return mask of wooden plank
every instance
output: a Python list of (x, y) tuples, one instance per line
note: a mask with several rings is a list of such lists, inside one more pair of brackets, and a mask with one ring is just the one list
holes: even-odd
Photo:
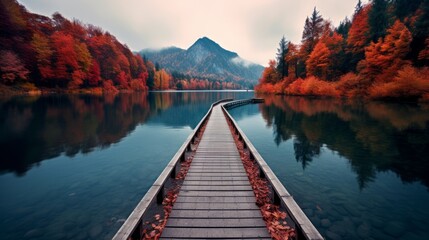
[[(273, 238), (246, 238), (246, 240), (270, 240)], [(159, 239), (166, 240), (183, 240), (183, 238), (166, 238), (162, 237)], [(192, 238), (192, 240), (208, 240), (205, 238)], [(235, 238), (230, 238), (233, 239)], [(239, 239), (241, 239), (240, 237)]]
[(195, 176), (187, 175), (186, 180), (193, 181), (229, 181), (248, 180), (247, 174), (246, 176), (204, 176), (206, 175)]
[(181, 202), (216, 202), (221, 203), (240, 202), (255, 203), (256, 201), (255, 197), (254, 196), (248, 197), (232, 197), (228, 196), (220, 197), (206, 197), (208, 196), (200, 197), (191, 197), (179, 196), (176, 201), (176, 203)]
[(192, 203), (180, 202), (174, 204), (174, 209), (177, 210), (259, 210), (259, 208), (254, 202), (252, 203), (222, 203), (210, 202)]
[(191, 185), (181, 186), (181, 191), (252, 191), (252, 187), (250, 185), (242, 186), (225, 186), (211, 185), (205, 186)]
[(212, 185), (219, 186), (249, 186), (249, 181), (246, 179), (247, 180), (237, 181), (195, 181), (186, 180), (183, 182), (183, 186), (214, 186)]
[(246, 229), (240, 228), (172, 228), (166, 227), (163, 231), (162, 236), (167, 238), (171, 237), (178, 238), (184, 238), (188, 239), (197, 238), (210, 238), (214, 239), (237, 238), (262, 238), (260, 237), (269, 238), (268, 231), (266, 227), (254, 228), (244, 228)]
[(261, 216), (261, 211), (259, 210), (174, 210), (176, 211), (172, 211), (169, 218), (214, 218), (227, 219), (231, 218), (235, 219), (240, 218), (260, 218)]
[(216, 177), (247, 177), (247, 174), (243, 172), (243, 173), (238, 172), (236, 173), (225, 173), (217, 172), (213, 173), (201, 172), (189, 172), (187, 173), (191, 176), (199, 176)]
[(194, 169), (211, 169), (222, 170), (235, 169), (244, 170), (244, 167), (239, 165), (226, 165), (220, 166), (211, 164), (207, 165), (192, 165), (191, 163), (191, 168)]
[(242, 163), (237, 161), (238, 162), (221, 162), (215, 163), (217, 162), (210, 162), (198, 161), (196, 162), (192, 162), (191, 167), (206, 166), (212, 166), (217, 167), (215, 166), (224, 167), (231, 167), (236, 166), (243, 167)]
[(171, 219), (167, 222), (166, 227), (183, 227), (181, 228), (191, 227), (195, 228), (196, 227), (203, 228), (201, 227), (220, 228), (254, 228), (252, 227), (258, 228), (262, 228), (266, 227), (265, 222), (260, 218), (244, 218), (242, 219)]
[[(205, 196), (209, 197), (214, 196), (220, 197), (225, 196), (237, 196), (241, 197), (250, 196), (254, 196), (254, 195), (253, 191), (182, 191), (178, 194), (181, 196)], [(174, 212), (174, 208), (173, 206), (173, 210)]]

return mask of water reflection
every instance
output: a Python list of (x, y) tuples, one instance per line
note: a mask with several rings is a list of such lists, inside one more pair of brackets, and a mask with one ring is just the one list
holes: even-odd
[[(250, 94), (243, 92), (208, 92), (204, 94), (196, 92), (157, 92), (155, 93), (142, 93), (96, 96), (84, 95), (54, 95), (35, 97), (19, 97), (0, 101), (0, 149), (2, 153), (2, 160), (0, 160), (0, 172), (14, 172), (18, 175), (23, 175), (33, 166), (43, 160), (57, 157), (62, 154), (71, 157), (79, 153), (88, 153), (97, 148), (105, 148), (120, 141), (135, 129), (137, 125), (145, 123), (150, 119), (155, 123), (179, 128), (185, 126), (195, 127), (205, 113), (212, 102), (222, 98), (238, 98)], [(188, 114), (179, 114), (178, 111), (190, 112)]]
[(391, 171), (395, 173), (405, 182), (419, 181), (429, 188), (429, 161), (427, 157), (429, 153), (429, 114), (427, 114), (427, 107), (414, 104), (406, 104), (371, 102), (366, 103), (325, 99), (311, 99), (298, 97), (264, 96), (266, 102), (260, 105), (260, 110), (264, 119), (268, 125), (273, 127), (274, 135), (274, 140), (277, 145), (292, 138), (296, 161), (300, 162), (304, 169), (321, 153), (323, 145), (336, 152), (341, 156), (349, 160), (352, 169), (357, 175), (357, 180), (361, 189), (366, 187), (369, 183), (373, 181), (379, 172)]

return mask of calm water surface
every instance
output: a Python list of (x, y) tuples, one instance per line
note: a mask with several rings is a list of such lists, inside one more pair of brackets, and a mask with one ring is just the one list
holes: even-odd
[(221, 98), (247, 98), (253, 96), (253, 92), (160, 92), (145, 94), (126, 94), (102, 97), (90, 96), (63, 96), (19, 97), (0, 101), (0, 150), (2, 154), (0, 164), (0, 238), (4, 240), (15, 239), (110, 239), (124, 221), (207, 111), (211, 103)]
[(372, 102), (368, 103), (347, 102), (336, 100), (321, 100), (295, 97), (265, 96), (266, 103), (258, 105), (247, 105), (230, 111), (240, 126), (288, 190), (322, 234), (329, 239), (428, 239), (429, 234), (429, 107), (412, 104), (403, 104)]

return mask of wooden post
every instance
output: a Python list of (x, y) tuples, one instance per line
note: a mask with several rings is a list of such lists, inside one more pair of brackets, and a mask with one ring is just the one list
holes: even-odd
[(263, 170), (263, 169), (258, 166), (259, 168), (259, 177), (261, 178), (265, 178), (265, 174)]
[(164, 197), (164, 193), (165, 189), (164, 191), (164, 186), (162, 186), (159, 191), (157, 195), (157, 202), (158, 204), (162, 204)]

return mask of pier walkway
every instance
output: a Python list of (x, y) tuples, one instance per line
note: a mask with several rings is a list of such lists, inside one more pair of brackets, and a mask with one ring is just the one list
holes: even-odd
[[(173, 184), (177, 175), (181, 170), (182, 163), (189, 157), (193, 155), (192, 161), (160, 237), (164, 239), (271, 239), (269, 232), (260, 210), (256, 203), (256, 199), (229, 127), (228, 122), (230, 122), (234, 133), (242, 143), (249, 157), (259, 169), (259, 177), (264, 178), (269, 186), (273, 203), (287, 212), (290, 220), (289, 224), (295, 229), (296, 239), (319, 240), (323, 238), (270, 168), (247, 137), (227, 111), (228, 109), (247, 104), (262, 102), (262, 99), (250, 99), (234, 101), (227, 99), (213, 104), (207, 113), (183, 144), (151, 187), (115, 235), (112, 240), (139, 240), (144, 239), (147, 232), (147, 224), (160, 209), (167, 193)], [(201, 131), (206, 123), (205, 129), (201, 137)], [(199, 141), (197, 149), (194, 141)]]
[(231, 239), (238, 238), (271, 239), (260, 211), (259, 207), (255, 204), (256, 200), (225, 117), (219, 104), (213, 108), (211, 115), (190, 167), (179, 193), (178, 197), (162, 234), (160, 238), (182, 238), (186, 239), (197, 238), (214, 238)]

